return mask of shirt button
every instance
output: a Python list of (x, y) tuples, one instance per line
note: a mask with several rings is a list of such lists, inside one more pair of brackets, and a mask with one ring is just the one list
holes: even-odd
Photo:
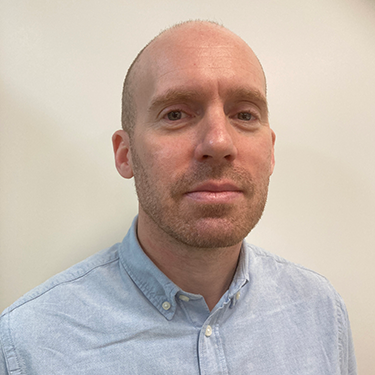
[(212, 328), (209, 324), (206, 328), (205, 335), (206, 337), (210, 337), (212, 334)]
[(162, 305), (163, 309), (165, 310), (169, 310), (171, 306), (169, 302), (167, 301), (165, 301)]
[(188, 302), (190, 300), (189, 297), (188, 297), (185, 295), (179, 295), (179, 299), (183, 301)]
[(235, 296), (236, 300), (239, 300), (240, 296), (241, 292), (240, 294), (240, 291), (238, 291)]

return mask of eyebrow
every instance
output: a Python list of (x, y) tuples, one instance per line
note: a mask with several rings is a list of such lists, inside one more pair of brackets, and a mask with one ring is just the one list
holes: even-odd
[(177, 102), (190, 102), (197, 99), (199, 92), (194, 90), (189, 90), (185, 91), (172, 89), (161, 95), (156, 97), (151, 103), (148, 109), (149, 113), (150, 112), (162, 106), (170, 103), (171, 104)]
[(237, 100), (248, 100), (255, 103), (256, 104), (260, 107), (260, 109), (264, 110), (266, 115), (268, 116), (268, 102), (266, 96), (260, 91), (256, 89), (240, 88), (236, 88), (238, 89), (229, 90), (227, 93), (228, 96)]
[[(152, 100), (147, 112), (151, 112), (159, 107), (177, 102), (190, 102), (195, 101), (202, 95), (201, 92), (194, 90), (189, 90), (171, 89)], [(266, 115), (268, 116), (268, 106), (266, 97), (263, 93), (256, 89), (240, 88), (230, 90), (226, 91), (225, 95), (235, 100), (248, 100), (258, 105), (260, 109), (264, 110)]]

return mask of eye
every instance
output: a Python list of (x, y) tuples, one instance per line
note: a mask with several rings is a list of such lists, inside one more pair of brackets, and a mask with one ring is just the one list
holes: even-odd
[(179, 129), (189, 124), (193, 117), (192, 111), (186, 106), (181, 106), (174, 105), (173, 107), (169, 105), (169, 108), (165, 108), (158, 116), (158, 123), (166, 129)]
[(245, 131), (254, 131), (258, 129), (261, 123), (261, 115), (257, 109), (247, 104), (245, 105), (240, 105), (233, 108), (233, 114), (229, 116), (232, 120), (234, 125), (241, 129)]
[(183, 115), (182, 111), (176, 110), (174, 111), (172, 111), (167, 114), (167, 116), (168, 120), (172, 121), (176, 121), (181, 119), (183, 116)]
[(244, 121), (250, 121), (255, 119), (255, 116), (248, 112), (241, 112), (237, 114), (238, 119)]

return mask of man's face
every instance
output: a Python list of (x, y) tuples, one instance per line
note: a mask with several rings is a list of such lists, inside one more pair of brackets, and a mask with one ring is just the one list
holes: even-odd
[(205, 28), (201, 30), (185, 28), (174, 33), (167, 34), (150, 46), (140, 64), (135, 93), (137, 116), (130, 147), (131, 163), (140, 205), (140, 218), (146, 214), (158, 228), (176, 240), (187, 245), (202, 248), (225, 247), (239, 243), (257, 223), (263, 211), (267, 195), (269, 178), (273, 169), (273, 153), (274, 135), (268, 124), (264, 75), (256, 58), (244, 43), (226, 31), (213, 32)]

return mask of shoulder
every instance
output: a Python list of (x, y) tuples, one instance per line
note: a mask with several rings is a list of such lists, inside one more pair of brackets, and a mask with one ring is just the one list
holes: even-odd
[(270, 272), (274, 273), (276, 271), (275, 278), (279, 272), (285, 277), (292, 278), (292, 279), (300, 277), (303, 279), (309, 280), (320, 283), (324, 285), (330, 285), (328, 279), (322, 275), (301, 265), (292, 262), (252, 244), (245, 243), (248, 254), (248, 260), (250, 263), (250, 267), (254, 266), (254, 267), (258, 268), (262, 265), (264, 272)]
[(356, 366), (349, 319), (345, 304), (342, 298), (325, 276), (300, 265), (296, 264), (253, 245), (245, 244), (249, 275), (249, 301), (263, 320), (268, 316), (278, 317), (277, 322), (282, 322), (283, 326), (290, 324), (289, 333), (297, 326), (298, 330), (294, 336), (305, 333), (304, 340), (309, 343), (319, 340), (319, 345), (324, 346), (326, 353), (337, 353), (337, 360), (343, 374), (356, 374)]
[(245, 244), (247, 250), (250, 276), (251, 281), (256, 284), (268, 285), (268, 287), (274, 286), (274, 290), (280, 293), (287, 293), (289, 298), (302, 298), (308, 300), (315, 300), (321, 302), (325, 302), (341, 310), (342, 314), (346, 312), (344, 303), (341, 297), (326, 277), (316, 272), (301, 265), (294, 263), (254, 245)]
[(66, 336), (73, 337), (78, 327), (86, 328), (95, 317), (95, 307), (107, 304), (104, 296), (112, 296), (116, 294), (116, 286), (121, 278), (119, 268), (118, 243), (110, 248), (102, 251), (58, 274), (26, 294), (5, 310), (0, 317), (0, 370), (6, 361), (9, 370), (17, 372), (21, 367), (28, 368), (23, 362), (31, 352), (37, 357), (45, 355), (40, 350), (48, 344), (51, 348), (57, 343), (56, 338)]
[(306, 315), (313, 316), (315, 320), (327, 325), (327, 329), (331, 329), (335, 326), (337, 336), (347, 335), (350, 330), (350, 325), (347, 310), (343, 299), (326, 277), (301, 265), (292, 262), (256, 246), (252, 245), (246, 244), (247, 254), (249, 265), (249, 283), (255, 295), (265, 300), (265, 304), (279, 305), (282, 308), (294, 306), (300, 317)]
[(48, 299), (61, 298), (65, 294), (71, 285), (85, 285), (85, 288), (90, 288), (90, 284), (94, 285), (98, 280), (97, 274), (101, 272), (106, 272), (106, 270), (118, 262), (119, 257), (118, 252), (118, 244), (117, 244), (109, 248), (101, 251), (76, 264), (64, 271), (54, 276), (30, 291), (20, 298), (10, 306), (2, 313), (1, 317), (23, 308), (29, 304), (34, 303), (39, 300), (41, 301)]

